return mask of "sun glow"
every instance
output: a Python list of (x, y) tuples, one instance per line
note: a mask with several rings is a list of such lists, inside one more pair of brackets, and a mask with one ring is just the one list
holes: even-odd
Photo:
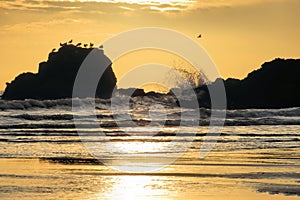
[[(143, 6), (144, 10), (147, 6), (150, 10), (154, 10), (162, 12), (169, 11), (179, 11), (187, 9), (194, 6), (197, 2), (198, 1), (190, 0), (78, 0), (81, 2), (95, 2), (104, 3), (121, 4), (138, 5)], [(135, 11), (135, 7), (131, 8), (130, 6), (122, 6), (122, 5), (118, 7), (121, 8), (127, 11)], [(74, 0), (70, 0), (73, 1), (74, 3)]]
[[(137, 4), (147, 5), (152, 4), (186, 4), (191, 3), (196, 1), (186, 0), (79, 0), (79, 2), (99, 2), (116, 3), (120, 3)], [(69, 0), (72, 2), (76, 2), (76, 0)]]
[(99, 196), (99, 199), (103, 198), (103, 196), (110, 199), (152, 199), (150, 200), (156, 199), (160, 199), (159, 197), (166, 195), (166, 191), (162, 190), (153, 178), (148, 176), (124, 176), (120, 177), (117, 177), (110, 181), (114, 184), (111, 190), (112, 191), (107, 191), (107, 193), (103, 195)]

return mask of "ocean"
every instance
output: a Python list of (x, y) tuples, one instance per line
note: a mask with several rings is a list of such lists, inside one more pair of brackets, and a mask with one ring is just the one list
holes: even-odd
[[(74, 124), (74, 117), (72, 109), (72, 99), (48, 100), (23, 100), (8, 101), (0, 100), (0, 199), (214, 199), (300, 199), (300, 108), (227, 110), (225, 124), (220, 134), (209, 133), (210, 110), (203, 108), (195, 109), (178, 107), (173, 99), (162, 97), (133, 97), (129, 109), (117, 109), (113, 114), (110, 110), (110, 100), (96, 99), (95, 113), (83, 112), (76, 113), (77, 125)], [(209, 139), (209, 135), (213, 138), (217, 138), (217, 142), (207, 156), (203, 158), (199, 157), (203, 143), (215, 143)], [(200, 119), (195, 122), (195, 118), (189, 112), (200, 112)], [(81, 106), (91, 101), (77, 100)], [(179, 128), (182, 134), (177, 135)], [(152, 104), (151, 110), (149, 114), (149, 108)]]

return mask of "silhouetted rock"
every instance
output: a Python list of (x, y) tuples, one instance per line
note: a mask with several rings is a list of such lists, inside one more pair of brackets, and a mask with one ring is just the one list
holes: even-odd
[(118, 95), (124, 95), (133, 97), (142, 96), (140, 97), (146, 96), (150, 97), (159, 98), (165, 95), (166, 95), (168, 94), (164, 94), (152, 91), (146, 93), (144, 90), (145, 89), (135, 88), (121, 88), (117, 90)]
[[(103, 58), (108, 59), (103, 53), (103, 51), (99, 49), (78, 47), (71, 44), (62, 44), (58, 52), (50, 52), (47, 62), (40, 62), (37, 74), (31, 73), (23, 73), (16, 77), (11, 83), (7, 83), (7, 86), (3, 94), (2, 98), (7, 100), (14, 99), (49, 99), (70, 98), (72, 97), (73, 85), (78, 71), (83, 61), (89, 53), (93, 50), (101, 51)], [(113, 90), (116, 85), (116, 78), (110, 65), (105, 71), (99, 82), (96, 93), (96, 97), (105, 98), (110, 98)]]
[[(226, 80), (218, 79), (214, 82), (208, 85), (202, 85), (194, 89), (197, 96), (198, 102), (200, 107), (211, 107), (209, 88), (215, 86), (220, 81), (224, 82), (226, 93), (227, 103), (227, 107), (231, 109), (250, 108), (273, 108), (300, 107), (300, 92), (299, 88), (300, 84), (300, 59), (280, 59), (278, 58), (272, 61), (264, 63), (261, 68), (250, 73), (242, 80), (230, 78)], [(49, 99), (68, 98), (72, 97), (73, 86), (78, 70), (86, 56), (94, 49), (92, 48), (83, 48), (70, 44), (63, 43), (58, 51), (49, 53), (48, 62), (43, 62), (39, 64), (39, 69), (37, 74), (31, 73), (23, 73), (16, 77), (14, 81), (8, 83), (2, 97), (4, 99)], [(100, 80), (98, 86), (96, 93), (96, 97), (105, 98), (110, 98), (116, 83), (116, 78), (110, 65), (106, 70)], [(127, 95), (132, 97), (141, 96), (145, 96), (159, 98), (166, 95), (177, 97), (171, 91), (167, 94), (162, 94), (155, 92), (151, 92), (145, 93), (144, 89), (134, 88), (118, 89), (117, 92), (122, 95)], [(104, 58), (108, 58), (103, 54)]]
[(150, 91), (146, 93), (145, 96), (149, 97), (160, 98), (163, 96), (166, 96), (166, 94), (159, 93), (159, 92)]
[(117, 90), (118, 95), (122, 95), (134, 97), (139, 96), (143, 96), (145, 95), (145, 91), (143, 89), (135, 88), (121, 88)]
[[(226, 80), (220, 79), (215, 81), (224, 81), (227, 99), (227, 105), (229, 109), (246, 108), (273, 108), (296, 107), (300, 107), (300, 78), (299, 80), (300, 72), (300, 59), (280, 59), (278, 58), (272, 61), (264, 63), (261, 68), (250, 73), (249, 73), (247, 77), (241, 80), (230, 78)], [(207, 86), (201, 86), (195, 89), (198, 96), (200, 107), (210, 107), (210, 99), (207, 87), (212, 87), (215, 83), (215, 82)]]

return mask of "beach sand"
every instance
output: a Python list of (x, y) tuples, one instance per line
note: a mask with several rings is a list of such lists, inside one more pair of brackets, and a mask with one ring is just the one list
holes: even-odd
[[(1, 199), (204, 199), (209, 200), (230, 199), (234, 200), (271, 199), (299, 199), (299, 170), (295, 168), (282, 167), (271, 165), (262, 167), (260, 166), (254, 167), (251, 163), (239, 165), (229, 162), (221, 164), (213, 164), (210, 160), (188, 163), (184, 160), (180, 159), (171, 165), (160, 171), (149, 173), (127, 173), (113, 170), (104, 165), (87, 163), (76, 163), (68, 164), (53, 160), (5, 158), (0, 158), (0, 195)], [(225, 157), (231, 155), (222, 155)]]

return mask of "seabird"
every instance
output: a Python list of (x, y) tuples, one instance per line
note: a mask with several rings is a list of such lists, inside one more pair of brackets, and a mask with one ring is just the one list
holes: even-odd
[(82, 43), (77, 43), (76, 46), (77, 47), (81, 46)]
[(202, 36), (200, 33), (197, 38), (201, 38)]
[(72, 39), (68, 42), (70, 44), (74, 41)]
[(85, 49), (88, 45), (89, 44), (84, 44)]

